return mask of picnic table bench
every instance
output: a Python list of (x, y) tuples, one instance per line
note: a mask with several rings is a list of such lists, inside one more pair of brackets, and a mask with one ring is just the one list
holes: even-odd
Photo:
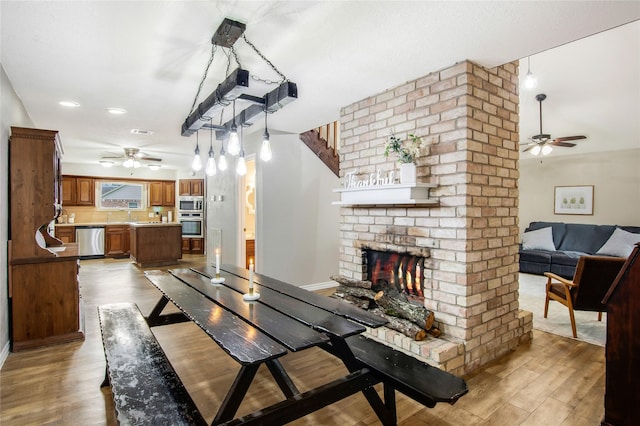
[[(146, 277), (163, 295), (145, 320), (134, 304), (99, 306), (100, 321), (107, 362), (106, 383), (110, 383), (119, 423), (123, 424), (204, 424), (202, 417), (154, 337), (149, 328), (186, 321), (194, 322), (240, 365), (240, 369), (211, 424), (217, 425), (284, 424), (359, 392), (363, 393), (383, 425), (396, 425), (395, 389), (429, 408), (440, 402), (454, 403), (469, 390), (463, 380), (361, 335), (369, 327), (385, 325), (385, 320), (339, 300), (316, 294), (260, 274), (255, 274), (255, 287), (261, 296), (257, 302), (245, 302), (241, 296), (248, 292), (248, 270), (225, 264), (222, 268), (223, 285), (213, 285), (210, 279), (216, 272), (211, 268), (146, 271)], [(348, 370), (346, 375), (309, 391), (301, 393), (278, 359), (287, 353), (300, 351), (316, 346), (339, 358)], [(266, 365), (284, 395), (285, 400), (242, 417), (234, 418), (261, 364)], [(169, 301), (179, 308), (179, 313), (162, 314)], [(383, 382), (383, 401), (373, 386)], [(131, 401), (146, 401), (136, 405)]]

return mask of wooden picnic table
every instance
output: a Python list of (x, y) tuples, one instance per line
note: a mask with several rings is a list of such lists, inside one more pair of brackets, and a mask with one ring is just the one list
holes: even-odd
[[(386, 320), (340, 300), (326, 297), (260, 274), (254, 274), (254, 290), (261, 295), (257, 301), (245, 301), (242, 296), (249, 293), (249, 270), (226, 264), (220, 270), (224, 283), (213, 283), (211, 277), (216, 276), (215, 270), (210, 267), (145, 272), (146, 278), (163, 294), (146, 320), (149, 327), (192, 321), (208, 335), (233, 359), (240, 364), (240, 369), (211, 424), (284, 424), (359, 392), (363, 394), (384, 426), (396, 424), (395, 389), (430, 407), (441, 401), (453, 403), (468, 390), (463, 380), (428, 365), (375, 341), (359, 336), (369, 327), (375, 328), (385, 324)], [(279, 359), (288, 353), (302, 351), (313, 347), (319, 347), (341, 360), (348, 372), (343, 376), (301, 394)], [(282, 401), (239, 418), (234, 418), (261, 364), (266, 366), (285, 396)], [(177, 313), (162, 313), (170, 301), (181, 311)], [(384, 402), (373, 386), (384, 381)]]

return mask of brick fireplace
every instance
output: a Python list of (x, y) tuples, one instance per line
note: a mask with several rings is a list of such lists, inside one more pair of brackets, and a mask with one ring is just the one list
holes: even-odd
[(457, 374), (468, 373), (531, 339), (532, 314), (519, 310), (518, 303), (518, 86), (517, 61), (488, 70), (468, 60), (365, 99), (341, 109), (341, 177), (356, 170), (356, 174), (366, 176), (379, 171), (387, 173), (398, 168), (394, 158), (383, 155), (391, 130), (404, 141), (410, 133), (420, 135), (427, 146), (417, 161), (418, 181), (436, 185), (429, 194), (438, 201), (436, 205), (395, 205), (355, 203), (341, 208), (340, 276), (358, 280), (369, 279), (363, 258), (367, 250), (412, 254), (422, 258), (420, 273), (425, 306), (435, 313), (436, 322), (445, 338), (414, 342), (388, 329), (369, 330), (373, 337), (398, 346), (430, 363)]

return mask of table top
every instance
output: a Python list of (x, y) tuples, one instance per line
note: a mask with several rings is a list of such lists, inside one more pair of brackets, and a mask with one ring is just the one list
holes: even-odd
[(243, 301), (243, 295), (249, 292), (248, 270), (224, 264), (220, 274), (225, 280), (223, 284), (212, 284), (210, 277), (215, 275), (215, 269), (208, 267), (193, 269), (172, 269), (167, 272), (157, 271), (146, 271), (146, 277), (192, 321), (198, 325), (231, 356), (239, 363), (245, 365), (260, 363), (284, 355), (288, 350), (293, 352), (327, 343), (332, 335), (342, 339), (365, 332), (367, 326), (375, 327), (385, 324), (385, 320), (339, 300), (329, 298), (255, 273), (254, 288), (261, 298), (253, 302)]

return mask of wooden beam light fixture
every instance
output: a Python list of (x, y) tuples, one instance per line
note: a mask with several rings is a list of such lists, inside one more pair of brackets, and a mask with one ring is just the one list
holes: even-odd
[[(190, 136), (202, 128), (216, 130), (216, 139), (227, 139), (233, 123), (237, 123), (242, 127), (251, 126), (253, 118), (262, 113), (272, 113), (278, 111), (298, 97), (296, 84), (288, 80), (244, 35), (246, 25), (226, 17), (212, 37), (212, 50), (210, 60), (201, 82), (190, 112), (182, 126), (181, 132), (182, 136)], [(257, 96), (248, 94), (250, 75), (249, 71), (241, 67), (237, 53), (233, 46), (240, 37), (281, 77), (281, 82), (273, 82), (252, 76), (256, 79), (269, 83), (279, 84), (277, 87), (261, 96)], [(206, 99), (196, 106), (199, 94), (218, 47), (231, 50), (226, 55), (228, 59), (227, 69), (229, 69), (231, 58), (235, 58), (238, 67), (228, 75)], [(213, 125), (212, 120), (217, 114), (221, 114), (225, 107), (229, 106), (237, 100), (247, 101), (250, 105), (229, 120), (225, 124), (220, 119), (220, 125)]]

